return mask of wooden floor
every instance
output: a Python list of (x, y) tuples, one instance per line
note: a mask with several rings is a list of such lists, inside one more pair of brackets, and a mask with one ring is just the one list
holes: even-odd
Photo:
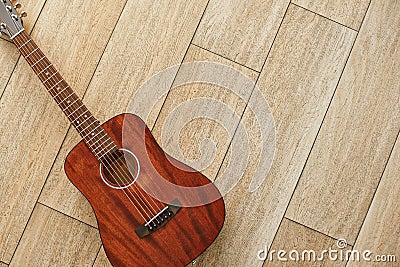
[[(256, 136), (250, 140), (250, 162), (237, 186), (225, 196), (227, 215), (224, 228), (214, 244), (197, 259), (196, 266), (283, 266), (282, 262), (257, 259), (257, 252), (270, 245), (275, 250), (308, 249), (323, 250), (336, 245), (336, 239), (346, 239), (349, 248), (393, 255), (400, 261), (400, 104), (400, 0), (247, 0), (176, 0), (160, 1), (124, 0), (116, 1), (94, 0), (23, 0), (29, 15), (24, 24), (39, 45), (100, 121), (125, 111), (140, 86), (157, 73), (171, 66), (191, 61), (209, 61), (225, 64), (243, 73), (255, 82), (270, 106), (276, 125), (276, 149), (271, 169), (258, 190), (250, 193), (248, 189), (261, 155)], [(12, 44), (0, 39), (0, 163), (0, 266), (110, 266), (101, 244), (95, 217), (88, 203), (67, 179), (63, 169), (64, 157), (80, 139)], [(251, 87), (245, 94), (246, 101), (211, 84), (193, 85), (180, 86), (159, 100), (147, 121), (157, 140), (161, 141), (164, 122), (172, 110), (184, 102), (200, 97), (215, 98), (232, 108), (238, 116), (232, 116), (231, 125), (239, 125), (240, 121), (252, 131), (253, 114), (246, 106), (253, 96)], [(241, 160), (240, 155), (230, 148), (232, 137), (215, 121), (198, 119), (181, 130), (179, 143), (184, 155), (193, 159), (199, 156), (198, 145), (207, 137), (215, 141), (217, 149), (214, 160), (203, 172), (211, 179), (218, 179), (225, 165)], [(322, 261), (312, 266), (370, 266), (366, 263)], [(144, 103), (135, 108), (139, 114), (149, 105), (155, 103)], [(284, 266), (310, 266), (310, 262), (303, 262)], [(170, 76), (170, 85), (179, 73), (178, 69)]]

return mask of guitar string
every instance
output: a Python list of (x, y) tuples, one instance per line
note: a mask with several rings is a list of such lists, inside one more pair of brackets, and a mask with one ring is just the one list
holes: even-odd
[[(138, 193), (139, 191), (140, 198), (139, 198), (145, 206), (151, 210), (152, 209), (154, 209), (152, 205), (151, 204), (146, 202), (144, 197), (139, 187), (138, 189), (135, 184), (137, 191)], [(110, 143), (103, 148), (102, 145), (106, 143), (107, 142), (103, 142), (98, 148), (95, 148), (94, 147), (94, 151), (96, 154), (97, 155), (103, 150), (112, 144), (114, 143)], [(129, 175), (127, 172), (123, 173), (119, 172), (118, 174), (114, 169), (111, 170), (115, 171), (113, 172), (119, 176), (122, 175), (123, 177), (126, 175), (130, 176)], [(151, 199), (152, 201), (158, 209), (161, 209), (152, 197)], [(31, 52), (25, 57), (27, 58), (34, 53), (32, 52)], [(158, 211), (157, 210), (153, 210), (153, 211), (156, 215)], [(121, 181), (126, 183), (130, 181), (128, 180), (129, 181), (124, 180)], [(101, 148), (100, 149), (102, 150), (96, 152), (97, 149)], [(108, 159), (110, 159), (110, 157), (108, 157), (108, 154), (106, 154)], [(73, 93), (69, 96), (71, 96), (75, 93)], [(84, 132), (86, 131), (81, 131), (81, 133)], [(34, 51), (39, 49), (37, 48)], [(47, 80), (51, 80), (51, 77), (50, 79)], [(68, 95), (67, 99), (69, 97)], [(86, 127), (89, 128), (89, 127), (90, 126)], [(100, 140), (99, 138), (98, 142)], [(108, 167), (104, 168), (107, 169), (107, 168)], [(73, 106), (72, 104), (71, 107)], [(83, 122), (82, 125), (84, 124)], [(90, 147), (90, 144), (88, 144), (89, 145)], [(93, 148), (91, 145), (92, 148), (93, 150)]]
[[(156, 220), (159, 225), (162, 221), (162, 218), (160, 223), (159, 219), (156, 217), (155, 219), (154, 216), (159, 212), (153, 208), (149, 202), (148, 204), (145, 200), (144, 203), (148, 208), (153, 209), (155, 214), (150, 218), (149, 217), (149, 221), (153, 218), (154, 218), (153, 221)], [(136, 192), (138, 192), (140, 196), (139, 195), (139, 199), (145, 199), (145, 198), (142, 193), (139, 186), (137, 188), (135, 184), (131, 185), (134, 186), (136, 190)], [(116, 161), (117, 165), (119, 161), (115, 158), (113, 152), (112, 154), (108, 154), (112, 157), (113, 157), (115, 163)], [(152, 199), (150, 195), (150, 199), (153, 200), (153, 203), (156, 204), (153, 198)], [(130, 182), (129, 179), (125, 184)], [(161, 209), (161, 208), (156, 205), (157, 206), (160, 211)], [(154, 224), (153, 222), (154, 226), (156, 226), (155, 223)], [(128, 187), (127, 189), (130, 191)], [(125, 161), (126, 163), (126, 158)], [(129, 173), (129, 168), (128, 171)], [(107, 156), (108, 158), (108, 155)]]
[[(153, 211), (157, 214), (162, 208), (163, 207), (159, 207), (152, 197), (150, 195), (150, 198), (153, 202), (157, 208), (159, 210), (155, 210)], [(114, 162), (115, 162), (121, 167), (125, 167), (119, 163), (115, 157), (114, 159), (114, 154), (112, 153), (107, 155), (105, 156), (108, 156), (109, 155), (113, 157)], [(140, 187), (136, 187), (137, 191), (144, 200), (145, 198), (146, 197), (142, 194), (141, 189)], [(145, 202), (145, 206), (146, 204), (149, 208), (153, 208), (150, 204), (150, 203)], [(129, 172), (129, 167), (126, 160), (125, 160), (128, 172)], [(132, 186), (136, 186), (134, 183)]]
[[(42, 60), (46, 60), (48, 61), (47, 57), (43, 54), (41, 50), (36, 46), (36, 48), (31, 51), (28, 50), (29, 53), (26, 53), (25, 57), (23, 54), (23, 56), (32, 68), (44, 85), (46, 86), (46, 82), (50, 82), (49, 83), (50, 86), (53, 78), (54, 80), (58, 74), (60, 77), (60, 81), (52, 86), (48, 91), (56, 101), (57, 101), (55, 97), (61, 94), (64, 95), (64, 99), (58, 103), (57, 103), (62, 109), (62, 103), (70, 97), (75, 95), (76, 100), (71, 104), (66, 107), (63, 111), (64, 112), (71, 108), (77, 103), (81, 102), (80, 100), (72, 90), (71, 94), (65, 97), (64, 92), (69, 86), (67, 86), (59, 93), (53, 96), (53, 92), (50, 92), (55, 86), (63, 81), (63, 79), (56, 69), (54, 68), (55, 72), (50, 77), (43, 81), (40, 76), (40, 74), (48, 68), (49, 69), (52, 65), (50, 62), (42, 68), (40, 68), (41, 63)], [(108, 139), (109, 140), (111, 139), (111, 143), (110, 143), (105, 147), (103, 149), (102, 147), (107, 141), (101, 143), (98, 147), (94, 148), (85, 139), (85, 143), (93, 149), (93, 153), (95, 153), (96, 158), (99, 154), (99, 153), (112, 144), (114, 146), (116, 145), (113, 143), (111, 138)], [(29, 35), (22, 31), (21, 36), (22, 37), (26, 37), (25, 42), (22, 44), (18, 44), (15, 39), (14, 42), (18, 47), (19, 50), (24, 51), (24, 46), (30, 45), (28, 43), (32, 41), (32, 40)], [(34, 58), (36, 50), (37, 51), (43, 55), (41, 58), (34, 61), (36, 63), (29, 63), (29, 56), (33, 56)], [(142, 196), (138, 198), (151, 210), (152, 206), (148, 204), (147, 203), (140, 190), (139, 191), (140, 195)], [(84, 128), (84, 130), (78, 132), (81, 134), (85, 132), (92, 125), (98, 121), (94, 118), (95, 121), (90, 124)], [(119, 172), (119, 174), (117, 174), (118, 179), (121, 179), (120, 175), (121, 173), (123, 178), (125, 174), (127, 174), (128, 177), (129, 173), (124, 173)], [(107, 163), (109, 163), (109, 156), (108, 152), (110, 151), (114, 148), (111, 148), (111, 150), (107, 151), (105, 155), (107, 158)], [(40, 73), (37, 72), (34, 68), (37, 64), (40, 70), (41, 69), (42, 69)], [(83, 121), (79, 126), (83, 125), (93, 116), (89, 116), (89, 119)], [(91, 132), (96, 130), (98, 127), (102, 128), (101, 125), (96, 125), (94, 129)], [(122, 179), (119, 181), (127, 183), (131, 180), (128, 178), (128, 181), (125, 181)], [(133, 197), (137, 200), (135, 196), (134, 197), (133, 192), (128, 189), (128, 192), (130, 192)], [(123, 190), (125, 194), (131, 202), (132, 202), (128, 195), (126, 193), (123, 188)], [(158, 208), (158, 206), (153, 198), (150, 199), (155, 203)], [(132, 203), (138, 211), (140, 214), (140, 212), (134, 203)], [(88, 135), (89, 134), (84, 134), (84, 140)], [(100, 151), (95, 152), (98, 148), (102, 148)], [(140, 205), (147, 215), (148, 215), (145, 209)], [(98, 133), (98, 134), (103, 131), (105, 129), (101, 129)], [(71, 119), (71, 123), (77, 119), (75, 118), (76, 119)], [(81, 108), (79, 106), (75, 111), (76, 111)], [(102, 139), (98, 139), (96, 142), (100, 141)], [(97, 158), (100, 160), (101, 156)], [(68, 105), (70, 101), (67, 101)], [(156, 212), (157, 215), (157, 209), (155, 212)], [(158, 221), (157, 217), (156, 220)], [(72, 115), (72, 113), (69, 114)], [(115, 170), (114, 173), (116, 173)], [(83, 114), (79, 115), (80, 116)], [(118, 168), (117, 171), (119, 170)], [(150, 219), (152, 218), (151, 216)]]
[[(135, 188), (139, 194), (139, 199), (143, 201), (141, 202), (156, 214), (151, 214), (153, 215), (157, 214), (157, 210), (154, 209), (150, 204), (145, 201), (144, 202), (145, 198), (138, 187), (137, 188), (135, 184), (131, 185), (136, 187)], [(111, 163), (116, 163), (117, 165), (118, 166), (123, 168), (124, 166), (119, 164), (118, 158), (113, 155), (118, 156), (113, 153), (112, 153), (104, 155), (109, 159), (112, 157)], [(117, 175), (121, 174), (122, 175), (130, 176), (129, 166), (128, 166), (126, 158), (125, 159), (126, 167), (127, 170), (122, 173), (120, 171)], [(127, 181), (125, 180), (122, 181), (123, 183), (122, 187), (131, 182), (129, 178)], [(119, 168), (115, 168), (117, 171), (121, 169)], [(129, 190), (129, 188), (126, 189)]]
[[(25, 52), (25, 55), (27, 51), (26, 50), (21, 48), (21, 45), (23, 44), (18, 44), (16, 43), (20, 49), (21, 50)], [(32, 64), (37, 64), (35, 63), (30, 63), (27, 56), (24, 56), (24, 57), (32, 67)], [(39, 69), (43, 69), (48, 66), (40, 67), (38, 63), (38, 65)], [(72, 104), (70, 107), (65, 109), (65, 110), (69, 110), (68, 109), (74, 106)], [(143, 216), (139, 210), (138, 211), (143, 218), (145, 220), (146, 220)], [(34, 60), (33, 62), (38, 62), (38, 60)], [(35, 69), (32, 69), (36, 72), (34, 73), (37, 73)], [(40, 79), (40, 76), (38, 76), (41, 81), (43, 79)], [(145, 214), (148, 216), (150, 216), (147, 213)], [(62, 101), (58, 101), (61, 102), (58, 104), (62, 103)], [(142, 206), (142, 209), (146, 212), (143, 208)], [(27, 35), (28, 39), (30, 39)], [(134, 206), (137, 208), (135, 204)], [(28, 40), (27, 40), (25, 41), (30, 41)], [(45, 82), (44, 85), (46, 85)], [(51, 91), (50, 94), (52, 94)], [(61, 108), (63, 107), (61, 106), (60, 106)], [(124, 193), (126, 194), (125, 191)], [(130, 199), (128, 196), (127, 197)], [(33, 56), (35, 56), (34, 54)], [(85, 132), (84, 130), (83, 132)], [(29, 53), (29, 50), (28, 51)], [(51, 79), (50, 80), (51, 82)]]
[[(109, 172), (112, 176), (113, 171), (115, 175), (116, 174), (118, 178), (121, 178), (121, 180), (120, 180), (124, 185), (130, 182), (129, 178), (126, 177), (130, 176), (128, 169), (126, 172), (121, 173), (119, 168), (109, 168), (105, 167), (106, 171), (108, 169), (112, 171), (112, 172)], [(139, 193), (139, 199), (142, 203), (145, 206), (153, 212), (155, 213), (151, 215), (157, 214), (158, 211), (149, 203), (146, 200), (146, 199), (139, 188), (135, 185), (134, 186), (136, 193)], [(113, 142), (108, 144), (103, 149), (103, 144), (107, 144), (104, 141), (98, 148), (94, 148), (91, 146), (94, 150), (95, 156), (100, 155), (100, 152), (112, 144), (115, 146)], [(151, 198), (152, 201), (159, 210), (161, 209), (157, 204), (153, 198)], [(106, 154), (107, 158), (106, 157), (106, 162), (109, 162), (110, 157), (108, 156), (114, 154)], [(148, 215), (145, 209), (141, 206), (142, 208), (146, 213), (149, 217), (150, 220), (153, 217)], [(128, 188), (127, 190), (132, 194), (133, 192)], [(126, 178), (129, 180), (122, 179), (121, 177), (121, 176)], [(84, 133), (85, 133), (85, 130), (79, 132)], [(97, 149), (101, 149), (101, 150), (96, 152)], [(89, 128), (90, 124), (89, 126), (85, 128), (85, 129)], [(73, 105), (69, 106), (73, 108)], [(99, 132), (99, 133), (104, 130), (103, 129)], [(70, 96), (74, 95), (72, 93)], [(119, 165), (121, 167), (125, 167), (120, 165)], [(98, 142), (101, 139), (99, 138)], [(157, 218), (157, 222), (159, 222)], [(81, 124), (84, 125), (84, 123)], [(52, 79), (47, 79), (50, 80)]]
[[(42, 81), (44, 84), (48, 82), (50, 85), (53, 78), (55, 79), (58, 73), (56, 71), (52, 76), (45, 81), (44, 82)], [(139, 192), (142, 197), (139, 197), (139, 198), (148, 208), (150, 207), (154, 208), (152, 206), (145, 201), (144, 200), (143, 196), (139, 189)], [(31, 52), (25, 56), (24, 57), (29, 63), (28, 59), (32, 56), (32, 60), (34, 55), (35, 56), (36, 56), (34, 52), (37, 52), (35, 51), (33, 52)], [(41, 57), (36, 60), (36, 63), (31, 63), (30, 64), (32, 67), (32, 64), (37, 64), (39, 68), (39, 61), (41, 61), (45, 58)], [(120, 175), (121, 174), (124, 175), (121, 173), (118, 174), (117, 175), (118, 179), (120, 179), (120, 182), (124, 182), (126, 183), (127, 182), (122, 179), (121, 178)], [(50, 65), (49, 64), (45, 64), (45, 66), (40, 69), (49, 68), (50, 68)], [(64, 109), (67, 110), (72, 107), (76, 104), (74, 103)], [(59, 104), (64, 101), (71, 96), (72, 96), (75, 94), (73, 93), (68, 96), (62, 101)], [(146, 211), (141, 205), (140, 202), (139, 204), (144, 212), (145, 212), (147, 216), (149, 216)], [(109, 163), (110, 158), (106, 153), (107, 159), (107, 163)], [(128, 189), (128, 190), (135, 199), (137, 200), (134, 195), (132, 195), (133, 192)], [(26, 36), (29, 40), (24, 40), (30, 42), (31, 39), (28, 37), (30, 36)], [(105, 143), (100, 144), (99, 148), (103, 148), (102, 147), (102, 145), (107, 142), (103, 142)], [(127, 195), (127, 196), (131, 202), (132, 202), (132, 201), (126, 193), (124, 190), (125, 195)], [(157, 206), (156, 202), (152, 199), (154, 204)], [(19, 49), (25, 52), (24, 50), (23, 47)], [(39, 74), (33, 69), (38, 76), (40, 78)], [(16, 43), (19, 47), (23, 44), (19, 44)], [(131, 203), (136, 207), (137, 209), (136, 205), (133, 204), (135, 203)], [(86, 128), (85, 130), (80, 133), (87, 131), (86, 130)], [(35, 50), (37, 50), (40, 52), (42, 52), (38, 49)], [(78, 100), (74, 102), (79, 102), (79, 100)], [(97, 150), (98, 148), (97, 148), (93, 150)], [(83, 125), (86, 121), (85, 122), (81, 124)], [(26, 44), (26, 46), (28, 45), (30, 44)], [(116, 173), (113, 169), (114, 173)], [(109, 146), (110, 144), (106, 145)], [(103, 149), (103, 151), (105, 147), (106, 148), (105, 146)], [(140, 213), (139, 209), (138, 212)], [(152, 217), (148, 218), (151, 219)], [(64, 94), (63, 91), (62, 94)], [(94, 123), (93, 121), (92, 125)], [(89, 126), (86, 127), (89, 128)], [(143, 219), (147, 220), (144, 218), (143, 218)], [(61, 79), (60, 82), (62, 81)], [(101, 129), (100, 132), (102, 131)]]
[[(123, 173), (119, 171), (121, 169), (117, 168), (109, 168), (118, 176), (116, 177), (121, 178), (120, 182), (122, 182), (122, 183), (117, 185), (121, 186), (125, 186), (125, 185), (130, 183), (131, 182), (129, 178), (127, 178), (128, 180), (123, 179), (120, 177), (128, 177), (129, 175), (130, 174), (125, 171)], [(114, 162), (112, 162), (108, 161), (109, 158), (110, 160), (110, 158), (107, 154), (107, 160), (106, 164), (107, 163), (111, 164), (119, 162), (117, 158), (113, 158), (114, 160)], [(141, 200), (143, 204), (149, 208), (149, 206), (145, 200), (144, 202), (144, 198), (139, 196), (139, 200)], [(151, 213), (151, 216), (148, 215), (146, 211), (146, 215), (149, 216), (148, 220), (149, 220), (156, 214), (153, 214)], [(122, 189), (125, 193), (125, 189), (129, 191), (131, 194), (132, 196), (133, 192), (130, 191), (129, 188), (125, 188), (123, 189)], [(152, 212), (151, 209), (150, 208), (150, 212)], [(107, 169), (107, 167), (104, 168)], [(129, 170), (128, 171), (129, 173)], [(142, 208), (143, 210), (143, 207)]]
[[(32, 53), (27, 54), (25, 49), (20, 49), (26, 53), (27, 55), (28, 56), (24, 56), (28, 62), (32, 67), (32, 64), (36, 64), (36, 63), (30, 63), (29, 60), (30, 59), (29, 56), (32, 55), (33, 62), (37, 62), (41, 59), (35, 60), (34, 57), (35, 55)], [(47, 81), (50, 85), (51, 85), (53, 77), (48, 78), (47, 80), (43, 82), (43, 81), (39, 75), (38, 75), (40, 79), (44, 84), (45, 86)], [(68, 98), (74, 94), (71, 94), (71, 95), (65, 98), (64, 99), (63, 101), (58, 101), (58, 103), (62, 109), (62, 102), (66, 100)], [(43, 69), (49, 64), (45, 64), (45, 66), (39, 66), (43, 64), (37, 64), (38, 65), (39, 69)], [(73, 108), (74, 104), (68, 106), (64, 109), (63, 110), (67, 111), (69, 108)], [(87, 135), (85, 132), (87, 128), (89, 128), (90, 125), (80, 132), (82, 133), (86, 136)], [(146, 214), (148, 216), (151, 218), (152, 217), (148, 215), (146, 211), (143, 207), (141, 207), (142, 209)], [(55, 73), (55, 74), (51, 76), (54, 76), (55, 79), (56, 77), (56, 71)], [(65, 97), (65, 93), (60, 94), (58, 95), (64, 95), (64, 97)], [(102, 144), (98, 147), (101, 148), (102, 148)], [(83, 127), (85, 127), (84, 123), (82, 123)], [(117, 174), (118, 178), (120, 178), (119, 176), (121, 175)], [(125, 182), (122, 180), (118, 181), (121, 182)], [(35, 70), (34, 68), (35, 73), (37, 73)], [(93, 150), (95, 151), (97, 148)], [(53, 93), (51, 92), (50, 92), (51, 94)], [(143, 218), (143, 219), (147, 220), (144, 218)], [(114, 172), (116, 173), (115, 170)], [(124, 193), (126, 194), (125, 191)], [(128, 195), (127, 197), (129, 198)], [(41, 58), (43, 58), (42, 56)], [(56, 98), (55, 100), (57, 100)], [(73, 119), (72, 121), (74, 121)], [(29, 50), (28, 51), (29, 53)], [(89, 122), (89, 119), (88, 120)]]

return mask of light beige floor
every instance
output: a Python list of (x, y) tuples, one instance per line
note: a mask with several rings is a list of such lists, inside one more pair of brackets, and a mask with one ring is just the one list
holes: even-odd
[[(236, 0), (142, 1), (24, 0), (25, 8), (29, 14), (25, 25), (39, 45), (100, 121), (124, 112), (141, 85), (155, 74), (167, 68), (184, 62), (203, 61), (222, 63), (244, 74), (256, 84), (267, 101), (274, 117), (276, 130), (276, 149), (271, 168), (257, 192), (249, 192), (248, 188), (261, 159), (260, 136), (254, 124), (256, 114), (246, 106), (252, 101), (262, 109), (251, 87), (244, 89), (242, 99), (230, 91), (211, 84), (193, 84), (180, 86), (154, 103), (141, 103), (135, 107), (136, 114), (143, 115), (147, 106), (155, 104), (146, 122), (161, 143), (166, 121), (173, 110), (183, 103), (200, 98), (216, 99), (231, 108), (238, 116), (232, 116), (229, 123), (234, 128), (244, 125), (249, 133), (249, 162), (239, 183), (225, 197), (227, 212), (224, 228), (215, 243), (195, 261), (197, 266), (367, 266), (366, 262), (283, 262), (257, 259), (257, 253), (267, 245), (276, 250), (313, 249), (318, 251), (335, 247), (338, 239), (346, 239), (349, 249), (370, 250), (376, 254), (395, 255), (400, 262), (400, 162), (400, 2), (396, 0), (374, 0), (330, 1), (292, 0), (242, 1)], [(110, 266), (102, 247), (95, 218), (89, 204), (67, 179), (63, 170), (63, 162), (67, 153), (80, 139), (63, 116), (12, 44), (0, 39), (0, 163), (0, 266)], [(207, 138), (213, 139), (217, 147), (213, 160), (203, 172), (211, 179), (219, 179), (227, 165), (241, 162), (241, 154), (229, 145), (242, 137), (230, 133), (214, 120), (198, 119), (190, 122), (178, 132), (181, 153), (190, 160), (202, 157), (197, 145)], [(182, 74), (182, 70), (175, 69), (166, 79), (170, 87)], [(174, 155), (174, 147), (167, 141), (163, 146)], [(221, 80), (230, 78), (227, 72), (221, 74)], [(370, 266), (380, 266), (375, 261)], [(193, 72), (203, 71), (194, 67)]]

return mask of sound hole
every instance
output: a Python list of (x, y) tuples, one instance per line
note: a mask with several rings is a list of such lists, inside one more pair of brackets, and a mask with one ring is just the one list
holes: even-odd
[(132, 185), (136, 180), (139, 174), (140, 166), (137, 158), (131, 151), (124, 149), (120, 149), (111, 153), (103, 159), (100, 165), (100, 171), (101, 177), (106, 184), (111, 187), (117, 189), (123, 189), (128, 187)]

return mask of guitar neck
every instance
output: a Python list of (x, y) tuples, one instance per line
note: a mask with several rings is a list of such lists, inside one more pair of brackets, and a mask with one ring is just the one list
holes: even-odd
[(73, 126), (74, 126), (96, 158), (100, 161), (109, 153), (118, 149), (110, 136), (104, 130), (98, 121), (94, 117), (74, 91), (70, 87), (60, 74), (27, 33), (24, 31), (12, 39), (21, 53), (57, 104), (70, 121)]

